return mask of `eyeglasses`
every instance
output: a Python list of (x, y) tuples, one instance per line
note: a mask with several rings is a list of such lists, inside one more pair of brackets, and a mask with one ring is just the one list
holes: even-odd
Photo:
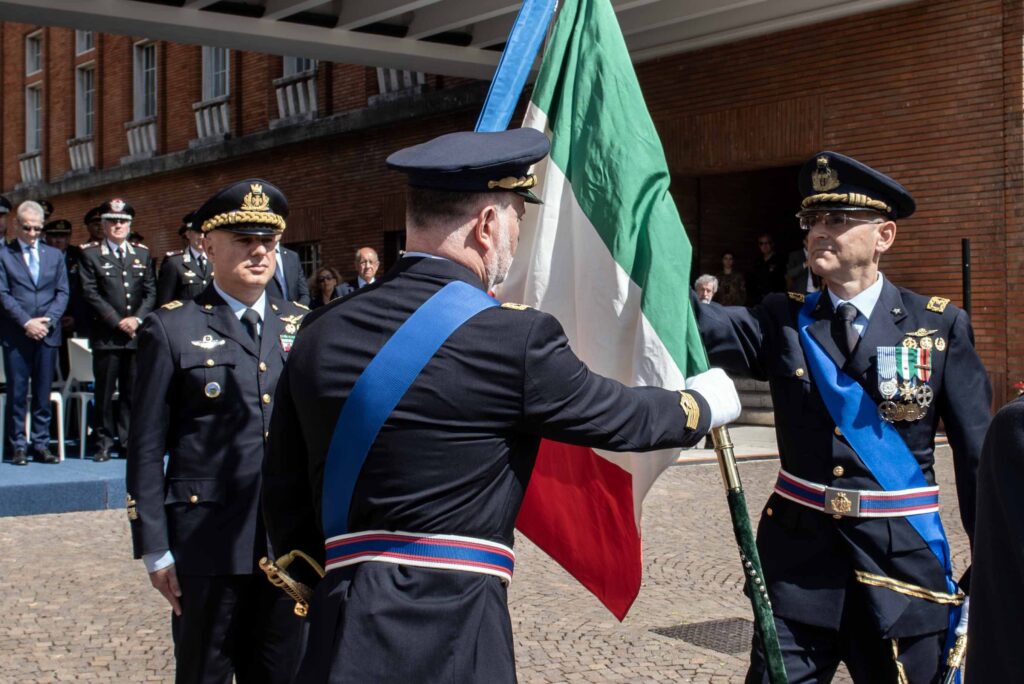
[(332, 275), (325, 274), (318, 277), (318, 282), (324, 282), (333, 280), (337, 279)]
[(43, 227), (21, 225), (20, 227), (23, 231), (31, 233), (34, 232), (43, 232)]
[(820, 223), (830, 230), (844, 230), (847, 226), (868, 223), (882, 223), (886, 220), (882, 218), (862, 219), (851, 216), (846, 210), (837, 212), (803, 212), (796, 214), (801, 229), (806, 231)]

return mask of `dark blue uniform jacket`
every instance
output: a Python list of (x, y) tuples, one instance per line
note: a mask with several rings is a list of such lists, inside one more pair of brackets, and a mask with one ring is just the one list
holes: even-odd
[[(514, 525), (542, 437), (616, 451), (639, 451), (692, 445), (704, 437), (710, 423), (706, 401), (695, 393), (702, 415), (697, 429), (688, 430), (677, 392), (656, 388), (629, 388), (590, 372), (573, 353), (558, 322), (545, 312), (495, 308), (477, 314), (452, 334), (422, 371), (381, 429), (356, 482), (348, 520), (350, 531), (381, 530), (466, 535), (512, 546)], [(370, 562), (333, 571), (318, 585), (312, 604), (309, 648), (297, 682), (514, 681), (514, 661), (505, 586), (494, 576)], [(281, 551), (298, 547), (322, 561), (324, 554), (320, 515), (325, 455), (342, 405), (357, 378), (396, 329), (428, 298), (454, 279), (481, 288), (479, 278), (460, 265), (442, 259), (406, 258), (379, 281), (313, 312), (306, 320), (279, 385), (264, 481), (264, 510), (271, 541)]]
[[(948, 607), (885, 589), (856, 583), (853, 578), (855, 569), (942, 592), (946, 591), (942, 568), (917, 532), (902, 518), (845, 518), (838, 520), (773, 494), (766, 504), (758, 530), (759, 548), (776, 616), (837, 630), (846, 601), (863, 602), (879, 635), (890, 638), (936, 632), (947, 628)], [(831, 336), (832, 305), (827, 292), (820, 296), (809, 331), (849, 375), (858, 381), (877, 404), (885, 400), (878, 390), (876, 360), (878, 346), (901, 346), (909, 331), (929, 330), (933, 339), (944, 338), (945, 350), (933, 349), (930, 385), (936, 395), (927, 415), (918, 421), (893, 423), (918, 462), (928, 483), (934, 484), (934, 437), (941, 418), (952, 449), (962, 524), (973, 538), (977, 463), (990, 416), (991, 390), (987, 375), (974, 347), (973, 333), (966, 313), (949, 303), (942, 312), (929, 310), (930, 299), (886, 282), (868, 325), (850, 360), (846, 359)], [(712, 304), (696, 307), (702, 334), (712, 363), (736, 377), (751, 377), (770, 382), (782, 469), (805, 480), (845, 489), (874, 490), (881, 489), (837, 428), (819, 394), (799, 342), (798, 315), (803, 303), (785, 294), (774, 294), (752, 309)], [(939, 499), (949, 501), (953, 491), (941, 491)]]

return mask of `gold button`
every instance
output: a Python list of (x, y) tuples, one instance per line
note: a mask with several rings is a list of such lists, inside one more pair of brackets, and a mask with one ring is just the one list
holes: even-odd
[(194, 494), (190, 496), (189, 501), (192, 505), (198, 503), (199, 499), (198, 495)]
[(769, 517), (773, 516), (774, 512), (772, 508), (770, 507), (769, 507), (765, 509), (765, 514)]
[(211, 367), (215, 365), (215, 363), (213, 359), (207, 359), (206, 361), (206, 365), (209, 367)]
[(832, 517), (837, 520), (841, 520), (842, 518), (842, 516), (838, 514), (834, 514)]
[(271, 396), (268, 394), (263, 394), (262, 399), (263, 403), (268, 405), (271, 401)]
[(834, 477), (842, 477), (845, 472), (844, 468), (841, 466), (837, 466), (833, 468), (832, 473)]
[(259, 365), (259, 369), (262, 373), (267, 371), (267, 367), (266, 363), (261, 361)]
[(804, 376), (805, 372), (806, 371), (802, 368), (798, 368), (794, 371), (794, 375), (799, 378)]
[(842, 432), (839, 427), (835, 427), (834, 430), (835, 435), (838, 436), (842, 436)]

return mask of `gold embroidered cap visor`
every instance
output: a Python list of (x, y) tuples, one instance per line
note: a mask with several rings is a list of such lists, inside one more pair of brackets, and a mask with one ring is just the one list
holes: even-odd
[(802, 166), (798, 178), (798, 185), (802, 199), (801, 210), (874, 210), (889, 219), (901, 219), (911, 216), (916, 209), (916, 204), (910, 193), (894, 179), (850, 157), (832, 151), (823, 151), (810, 159)]
[(284, 194), (275, 186), (261, 179), (248, 179), (234, 184), (223, 189), (205, 202), (192, 216), (193, 229), (197, 225), (204, 234), (214, 230), (225, 230), (231, 232), (250, 235), (272, 235), (281, 233), (285, 230), (288, 205)]

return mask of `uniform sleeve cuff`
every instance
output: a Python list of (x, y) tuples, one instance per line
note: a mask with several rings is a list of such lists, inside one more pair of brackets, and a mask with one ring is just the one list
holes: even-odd
[(144, 554), (142, 558), (148, 573), (152, 573), (165, 568), (176, 563), (170, 549), (162, 552), (156, 552)]

